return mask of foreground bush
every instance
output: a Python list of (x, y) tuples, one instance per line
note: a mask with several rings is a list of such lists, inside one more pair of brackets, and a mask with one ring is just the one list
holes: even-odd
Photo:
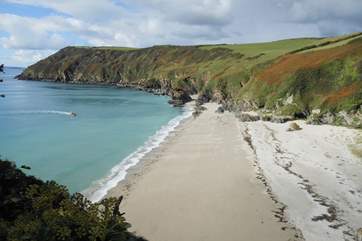
[(70, 241), (85, 241), (89, 240), (96, 241), (132, 241), (130, 240), (140, 241), (144, 239), (135, 236), (127, 230), (130, 226), (119, 211), (119, 206), (122, 200), (122, 197), (118, 199), (114, 198), (105, 199), (98, 203), (92, 203), (79, 193), (69, 194), (67, 188), (52, 181), (44, 182), (32, 176), (28, 176), (18, 169), (12, 162), (0, 160), (0, 240), (23, 241), (23, 240), (32, 241), (42, 240), (53, 241), (63, 240)]

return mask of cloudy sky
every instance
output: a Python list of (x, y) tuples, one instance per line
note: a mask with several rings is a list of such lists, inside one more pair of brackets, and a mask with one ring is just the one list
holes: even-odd
[(85, 45), (98, 46), (102, 45), (142, 47), (163, 44), (175, 44), (184, 45), (206, 43), (235, 43), (258, 42), (289, 38), (310, 36), (315, 37), (328, 36), (359, 31), (362, 31), (362, 0), (0, 0), (0, 63), (13, 66), (27, 66), (65, 46), (72, 45)]

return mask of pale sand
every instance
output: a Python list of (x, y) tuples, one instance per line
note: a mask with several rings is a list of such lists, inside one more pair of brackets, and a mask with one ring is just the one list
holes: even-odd
[(304, 238), (308, 241), (354, 241), (358, 229), (362, 227), (362, 158), (353, 154), (350, 148), (358, 148), (358, 139), (362, 139), (362, 132), (358, 130), (328, 125), (308, 125), (303, 121), (295, 121), (303, 129), (296, 131), (286, 131), (291, 123), (279, 124), (259, 121), (240, 124), (244, 135), (250, 136), (250, 142), (254, 147), (258, 162), (269, 184), (280, 201), (287, 205), (286, 213), (291, 221), (303, 232)]
[(256, 170), (253, 153), (241, 135), (240, 123), (232, 113), (216, 114), (217, 105), (211, 103), (206, 105), (207, 109), (197, 118), (190, 118), (179, 126), (161, 146), (147, 155), (138, 167), (132, 170), (125, 180), (109, 192), (108, 196), (114, 196), (125, 195), (125, 200), (121, 207), (122, 211), (126, 211), (126, 220), (132, 224), (131, 230), (151, 241), (280, 241), (295, 240), (295, 231), (286, 224), (278, 222), (273, 212), (280, 208), (268, 195), (265, 187), (256, 177)]

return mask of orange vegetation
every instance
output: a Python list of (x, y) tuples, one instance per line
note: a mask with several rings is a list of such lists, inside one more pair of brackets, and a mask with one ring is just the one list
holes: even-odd
[(354, 43), (334, 48), (326, 49), (313, 52), (286, 55), (282, 57), (270, 66), (257, 75), (258, 79), (268, 82), (269, 84), (278, 83), (282, 81), (284, 77), (294, 73), (298, 70), (303, 69), (308, 69), (318, 67), (322, 64), (338, 59), (343, 58), (349, 55), (362, 54), (362, 42), (360, 41)]
[(352, 95), (359, 90), (359, 86), (355, 83), (348, 86), (343, 87), (343, 88), (338, 91), (331, 94), (326, 97), (326, 102), (332, 104), (339, 103), (337, 102), (346, 97), (348, 97)]

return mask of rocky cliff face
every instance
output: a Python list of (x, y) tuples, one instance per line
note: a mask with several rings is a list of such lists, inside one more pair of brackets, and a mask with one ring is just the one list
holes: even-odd
[[(23, 73), (17, 77), (24, 80), (40, 80), (70, 83), (105, 84), (109, 84), (116, 85), (120, 87), (130, 87), (153, 92), (157, 94), (169, 95), (177, 99), (177, 103), (188, 101), (190, 98), (187, 96), (196, 92), (195, 83), (191, 83), (191, 76), (197, 74), (198, 70), (194, 67), (201, 63), (210, 62), (219, 59), (237, 59), (240, 55), (229, 49), (217, 48), (210, 50), (205, 50), (195, 47), (158, 46), (150, 48), (130, 50), (126, 50), (113, 48), (95, 48), (67, 47), (59, 51), (53, 55), (25, 69)], [(184, 87), (188, 84), (188, 88), (180, 88), (180, 84)]]
[[(204, 102), (213, 99), (231, 106), (233, 110), (248, 109), (260, 109), (277, 115), (292, 116), (299, 118), (305, 118), (311, 116), (314, 110), (319, 110), (320, 118), (336, 121), (343, 124), (348, 123), (361, 123), (350, 125), (357, 126), (362, 124), (361, 116), (362, 94), (362, 33), (328, 39), (306, 39), (286, 40), (268, 43), (236, 45), (184, 46), (158, 46), (141, 49), (109, 48), (103, 47), (67, 47), (27, 68), (17, 78), (22, 79), (54, 81), (69, 83), (108, 84), (139, 89), (173, 97), (171, 103), (178, 105), (182, 104), (190, 100), (190, 95), (197, 93)], [(336, 118), (326, 118), (331, 115)]]
[(63, 82), (80, 83), (118, 84), (126, 86), (141, 86), (147, 88), (170, 88), (170, 80), (186, 78), (188, 73), (192, 72), (192, 65), (206, 61), (212, 61), (218, 58), (237, 57), (239, 54), (233, 54), (231, 50), (225, 49), (214, 49), (210, 51), (194, 47), (159, 46), (150, 48), (131, 50), (119, 50), (111, 48), (94, 48), (66, 47), (53, 55), (27, 68), (22, 74), (18, 76), (19, 79), (42, 80), (47, 80)]

